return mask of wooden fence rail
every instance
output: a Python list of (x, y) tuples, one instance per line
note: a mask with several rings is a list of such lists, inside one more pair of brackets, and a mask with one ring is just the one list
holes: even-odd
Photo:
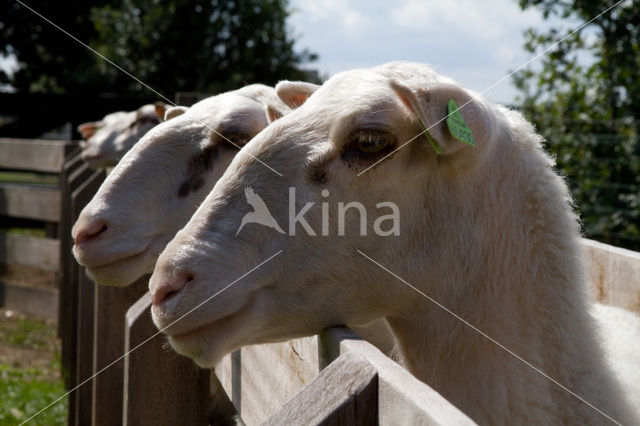
[[(62, 360), (67, 376), (67, 389), (76, 389), (69, 397), (69, 425), (156, 425), (309, 424), (474, 424), (468, 417), (428, 386), (417, 379), (377, 348), (347, 328), (333, 327), (318, 335), (279, 343), (245, 347), (227, 356), (212, 370), (198, 369), (192, 361), (173, 352), (151, 321), (147, 277), (126, 288), (101, 287), (93, 284), (71, 256), (71, 228), (81, 210), (93, 196), (105, 178), (104, 172), (89, 170), (69, 143), (39, 144), (21, 148), (18, 141), (0, 139), (0, 148), (7, 146), (0, 161), (0, 168), (27, 170), (39, 169), (60, 174), (60, 185), (34, 197), (33, 186), (18, 195), (16, 187), (0, 186), (0, 214), (23, 214), (27, 211), (42, 220), (52, 221), (59, 231), (59, 239), (45, 239), (0, 232), (0, 261), (57, 273), (60, 278), (59, 333), (63, 343)], [(585, 266), (594, 300), (640, 312), (640, 254), (584, 239)], [(6, 160), (4, 153), (34, 155), (46, 145), (66, 159), (58, 165), (40, 159), (33, 162)], [(372, 339), (384, 350), (383, 339)], [(34, 208), (17, 207), (21, 203)]]

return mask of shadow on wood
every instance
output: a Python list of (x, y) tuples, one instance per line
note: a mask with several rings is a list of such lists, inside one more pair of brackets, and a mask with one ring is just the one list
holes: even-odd
[(198, 368), (191, 359), (179, 355), (168, 347), (164, 335), (156, 335), (158, 331), (152, 321), (150, 313), (151, 295), (147, 293), (131, 307), (126, 314), (125, 345), (125, 362), (123, 424), (132, 426), (157, 425), (208, 425), (211, 404), (209, 391), (210, 379), (210, 371)]
[(92, 425), (110, 425), (119, 424), (122, 420), (124, 375), (124, 358), (112, 364), (117, 359), (123, 355), (124, 345), (125, 315), (128, 309), (142, 296), (147, 292), (149, 276), (144, 276), (132, 285), (125, 287), (113, 287), (97, 285), (95, 290), (94, 319), (93, 368), (94, 372), (98, 372), (107, 366), (110, 367), (94, 378), (93, 383), (93, 404)]

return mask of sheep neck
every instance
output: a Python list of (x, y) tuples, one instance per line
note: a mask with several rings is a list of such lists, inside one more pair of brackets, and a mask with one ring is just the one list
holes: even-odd
[[(486, 202), (484, 211), (468, 213), (462, 204), (457, 211), (474, 217), (458, 218), (457, 225), (463, 234), (473, 235), (473, 241), (458, 241), (459, 259), (472, 259), (460, 265), (447, 265), (445, 258), (411, 263), (429, 265), (429, 271), (405, 271), (407, 280), (526, 361), (522, 361), (422, 296), (414, 293), (410, 306), (386, 317), (396, 337), (400, 355), (410, 371), (480, 423), (528, 422), (533, 418), (544, 423), (611, 423), (608, 419), (531, 367), (529, 363), (613, 417), (624, 421), (625, 410), (622, 398), (614, 397), (617, 387), (604, 363), (594, 332), (593, 320), (588, 314), (581, 267), (577, 224), (567, 201), (566, 187), (553, 172), (548, 158), (540, 150), (537, 162), (530, 160), (531, 151), (518, 158), (518, 150), (505, 148), (504, 157), (495, 161), (512, 161), (512, 168), (490, 166), (476, 181), (489, 188), (487, 193), (479, 192)], [(433, 256), (434, 248), (425, 246), (423, 250)], [(445, 244), (456, 244), (455, 238), (448, 238)], [(446, 258), (451, 256), (451, 250), (443, 249)]]

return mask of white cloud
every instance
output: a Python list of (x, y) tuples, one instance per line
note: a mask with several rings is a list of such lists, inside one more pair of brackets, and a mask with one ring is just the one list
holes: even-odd
[(439, 30), (454, 31), (485, 39), (494, 39), (505, 36), (514, 28), (520, 28), (536, 20), (538, 13), (532, 10), (523, 12), (514, 0), (494, 0), (490, 2), (473, 0), (440, 1), (400, 0), (400, 5), (391, 11), (391, 15), (395, 24), (409, 29), (425, 31), (428, 29), (433, 32)]
[(317, 1), (297, 2), (296, 7), (297, 11), (302, 14), (310, 23), (318, 25), (324, 25), (328, 28), (339, 29), (343, 34), (356, 35), (360, 34), (375, 23), (371, 20), (353, 6), (352, 2), (343, 0), (325, 0), (321, 2)]
[[(306, 1), (292, 0), (293, 12), (290, 22), (299, 38), (298, 45), (320, 54), (319, 62), (310, 65), (323, 73), (333, 74), (339, 71), (359, 67), (367, 67), (394, 60), (409, 60), (435, 65), (437, 70), (460, 81), (463, 85), (480, 92), (529, 59), (522, 47), (524, 30), (530, 26), (543, 27), (547, 25), (536, 10), (520, 11), (516, 0), (430, 0), (396, 0), (392, 2), (377, 0), (364, 1), (350, 0)], [(509, 79), (487, 93), (490, 99), (511, 103), (515, 93)]]

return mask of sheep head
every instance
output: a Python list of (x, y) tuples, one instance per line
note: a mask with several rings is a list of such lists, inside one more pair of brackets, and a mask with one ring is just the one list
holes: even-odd
[(82, 157), (91, 167), (97, 168), (114, 166), (139, 139), (152, 128), (161, 122), (164, 114), (164, 104), (159, 103), (155, 105), (147, 104), (135, 111), (129, 112), (118, 112), (106, 115), (100, 122), (84, 123), (78, 126), (78, 130), (85, 140), (81, 141)]
[[(258, 101), (242, 92), (235, 91), (208, 98), (187, 109), (183, 107), (172, 107), (164, 112), (167, 120), (150, 131), (128, 152), (108, 177), (94, 198), (82, 211), (73, 229), (74, 254), (79, 263), (87, 268), (88, 274), (99, 284), (122, 286), (129, 285), (143, 275), (152, 271), (158, 255), (166, 244), (188, 220), (242, 146), (268, 124), (265, 101)], [(279, 103), (274, 90), (270, 88), (274, 102)], [(267, 86), (256, 85), (264, 92)]]
[[(282, 82), (275, 88), (285, 103), (298, 107), (262, 131), (244, 149), (251, 155), (237, 156), (197, 212), (160, 255), (149, 286), (154, 300), (153, 315), (156, 326), (165, 330), (174, 349), (195, 359), (202, 366), (213, 366), (222, 356), (242, 345), (275, 341), (317, 333), (329, 325), (360, 325), (380, 317), (395, 315), (416, 302), (416, 295), (407, 287), (390, 281), (389, 275), (366, 260), (358, 251), (399, 267), (395, 272), (413, 282), (438, 282), (444, 268), (451, 268), (451, 250), (460, 250), (454, 257), (463, 260), (473, 235), (461, 239), (441, 234), (458, 215), (474, 215), (472, 207), (464, 204), (464, 194), (475, 191), (475, 184), (462, 186), (459, 175), (451, 172), (456, 166), (469, 175), (467, 161), (455, 165), (454, 157), (475, 155), (478, 162), (490, 145), (490, 131), (483, 129), (483, 104), (427, 67), (414, 64), (391, 64), (377, 68), (339, 73), (313, 92), (305, 84)], [(471, 99), (470, 113), (463, 115), (477, 140), (474, 148), (451, 139), (442, 126), (435, 125), (432, 134), (445, 150), (438, 155), (424, 136), (402, 145), (421, 133), (417, 117), (428, 125), (446, 116), (446, 102), (450, 96), (460, 105)], [(429, 292), (455, 297), (461, 289), (430, 288)], [(431, 100), (424, 105), (421, 90), (431, 93)], [(461, 227), (472, 227), (474, 222), (460, 220)], [(265, 163), (279, 173), (274, 173), (260, 163)]]

